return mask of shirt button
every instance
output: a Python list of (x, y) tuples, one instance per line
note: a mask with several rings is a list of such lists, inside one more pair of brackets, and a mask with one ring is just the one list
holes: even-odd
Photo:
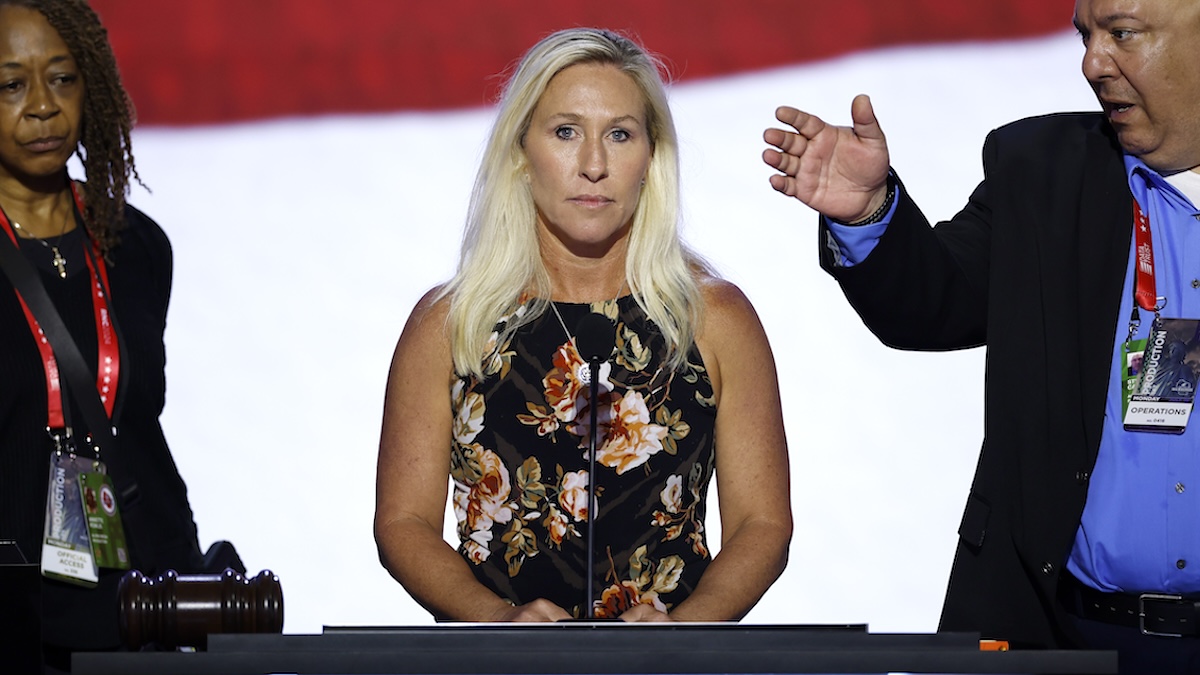
[(1187, 564), (1186, 560), (1182, 559), (1178, 559), (1176, 563), (1177, 568), (1181, 570), (1185, 568)]
[(1194, 289), (1196, 288), (1200, 288), (1200, 279), (1194, 279), (1191, 281), (1191, 285)]
[(1049, 575), (1053, 574), (1055, 567), (1052, 563), (1048, 562), (1044, 562), (1042, 566), (1041, 570), (1044, 575)]
[(1180, 483), (1176, 483), (1174, 487), (1176, 492), (1181, 494), (1185, 491), (1185, 487), (1184, 484)]

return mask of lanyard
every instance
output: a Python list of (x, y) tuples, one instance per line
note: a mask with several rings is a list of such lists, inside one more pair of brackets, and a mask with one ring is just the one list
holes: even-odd
[(1157, 304), (1152, 238), (1149, 218), (1135, 198), (1133, 202), (1135, 226), (1136, 258), (1136, 282), (1134, 295), (1137, 306), (1148, 311), (1156, 312), (1159, 308)]
[(1135, 265), (1134, 306), (1131, 314), (1127, 342), (1132, 339), (1140, 323), (1139, 308), (1154, 313), (1156, 320), (1163, 306), (1157, 302), (1152, 236), (1149, 218), (1135, 197), (1133, 201), (1135, 248)]
[[(97, 246), (89, 240), (91, 247), (85, 246), (85, 260), (88, 268), (98, 348), (96, 387), (109, 421), (113, 416), (116, 398), (115, 392), (120, 370), (120, 352), (108, 302), (109, 284), (106, 266)], [(18, 292), (18, 298), (36, 342), (43, 363), (46, 380), (48, 415), (47, 427), (51, 430), (66, 429), (63, 398), (58, 366), (51, 346), (28, 306)], [(5, 214), (0, 209), (0, 226), (13, 242), (18, 245), (16, 234)], [(76, 208), (82, 213), (83, 203), (73, 182), (71, 188)]]

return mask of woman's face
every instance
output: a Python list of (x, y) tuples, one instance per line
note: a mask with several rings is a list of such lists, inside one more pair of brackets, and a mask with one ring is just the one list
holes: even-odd
[(550, 235), (576, 255), (601, 256), (617, 241), (627, 235), (652, 154), (644, 99), (633, 79), (612, 65), (588, 63), (570, 66), (553, 77), (534, 110), (523, 144), (528, 164), (527, 170), (542, 236)]
[(16, 179), (23, 182), (56, 175), (61, 171), (78, 145), (85, 85), (78, 68), (65, 43), (40, 12), (27, 8), (7, 5), (0, 7), (0, 180)]

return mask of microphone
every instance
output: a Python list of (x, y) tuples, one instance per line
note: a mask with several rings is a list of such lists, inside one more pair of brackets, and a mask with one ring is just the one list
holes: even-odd
[(598, 420), (599, 372), (601, 363), (609, 358), (615, 345), (615, 326), (605, 315), (589, 312), (577, 324), (575, 334), (576, 349), (589, 366), (589, 398), (590, 402), (588, 460), (588, 517), (585, 618), (595, 619), (594, 599), (595, 555), (595, 527), (597, 515), (595, 465), (598, 433)]
[(579, 322), (576, 327), (575, 334), (576, 347), (582, 359), (586, 361), (598, 365), (609, 357), (615, 344), (615, 326), (606, 316), (593, 312), (589, 312)]

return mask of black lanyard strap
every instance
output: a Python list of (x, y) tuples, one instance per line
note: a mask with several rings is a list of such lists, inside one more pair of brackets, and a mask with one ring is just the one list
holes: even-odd
[(98, 456), (101, 449), (111, 448), (115, 442), (112, 425), (96, 391), (94, 375), (90, 373), (83, 357), (47, 293), (37, 272), (8, 237), (0, 236), (0, 265), (14, 287), (26, 303), (52, 347), (68, 392), (79, 408), (92, 438), (91, 450)]

